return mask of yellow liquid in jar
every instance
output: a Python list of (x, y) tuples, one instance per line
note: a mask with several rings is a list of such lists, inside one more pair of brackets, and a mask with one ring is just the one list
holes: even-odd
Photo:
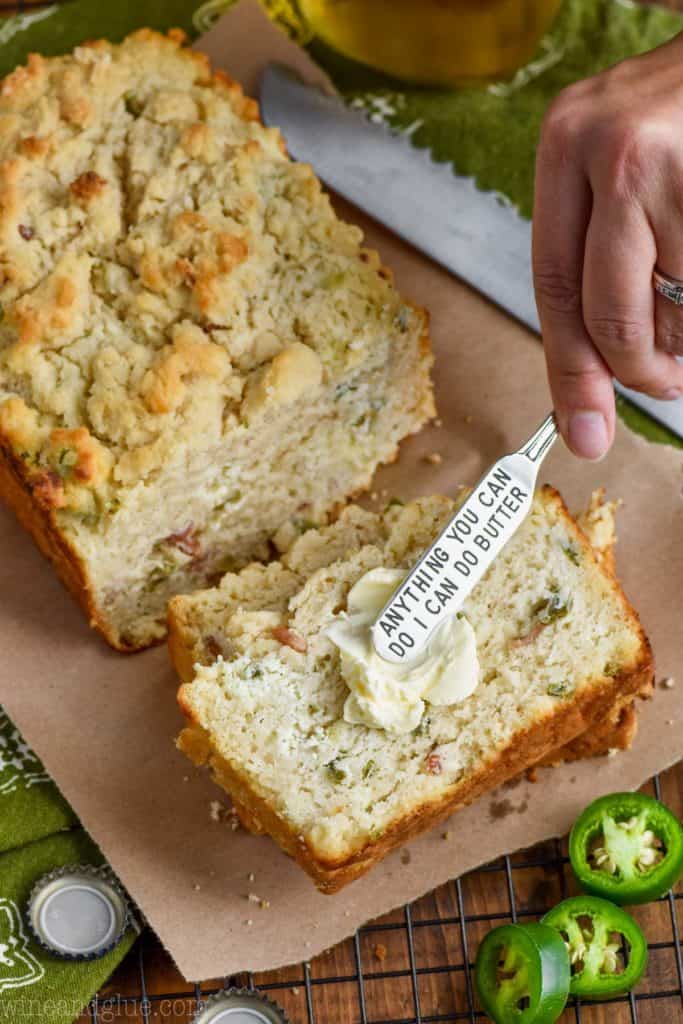
[(485, 80), (507, 76), (530, 59), (540, 38), (550, 25), (562, 0), (299, 0), (299, 7), (310, 29), (327, 44), (345, 56), (405, 80), (432, 85), (454, 85), (475, 79)]

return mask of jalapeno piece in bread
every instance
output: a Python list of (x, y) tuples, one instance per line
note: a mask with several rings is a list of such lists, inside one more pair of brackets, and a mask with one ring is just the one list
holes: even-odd
[(479, 948), (475, 968), (476, 987), (483, 1008), (496, 1024), (554, 1024), (564, 1008), (568, 997), (570, 978), (569, 956), (565, 944), (557, 931), (545, 925), (535, 923), (526, 925), (506, 925), (494, 929), (486, 935)]
[(621, 905), (634, 905), (648, 902), (663, 896), (683, 874), (683, 829), (678, 819), (659, 801), (640, 793), (617, 793), (600, 798), (588, 806), (575, 823), (570, 836), (569, 851), (572, 867), (583, 889), (589, 893), (603, 897)]
[(543, 917), (542, 923), (557, 930), (565, 943), (569, 956), (571, 967), (570, 993), (574, 996), (594, 1000), (607, 999), (626, 994), (636, 985), (645, 970), (648, 955), (647, 944), (641, 929), (632, 917), (619, 907), (598, 897), (583, 895), (565, 900)]

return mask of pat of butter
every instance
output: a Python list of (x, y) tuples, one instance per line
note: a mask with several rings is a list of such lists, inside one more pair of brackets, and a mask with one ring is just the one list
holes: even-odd
[(396, 665), (382, 659), (374, 649), (370, 628), (388, 599), (407, 574), (400, 570), (377, 568), (366, 573), (348, 593), (347, 613), (340, 613), (325, 634), (339, 648), (342, 674), (350, 692), (344, 706), (344, 718), (348, 723), (365, 725), (400, 734), (410, 732), (419, 725), (427, 702), (436, 705), (450, 705), (462, 701), (474, 691), (478, 683), (479, 668), (474, 630), (466, 618), (453, 616), (443, 621), (434, 632), (418, 663)]

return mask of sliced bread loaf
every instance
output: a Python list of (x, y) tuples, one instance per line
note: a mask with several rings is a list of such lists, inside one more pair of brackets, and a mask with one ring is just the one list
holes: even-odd
[(119, 45), (97, 40), (61, 58), (32, 57), (0, 84), (0, 233), (2, 237), (0, 352), (0, 494), (11, 505), (109, 643), (122, 650), (136, 650), (164, 636), (168, 597), (209, 585), (220, 574), (266, 554), (268, 538), (285, 522), (318, 521), (324, 512), (368, 484), (377, 464), (393, 459), (399, 441), (433, 415), (426, 316), (401, 298), (375, 252), (364, 249), (361, 230), (339, 220), (310, 167), (288, 160), (280, 133), (259, 123), (257, 105), (223, 72), (212, 73), (205, 55), (185, 49), (178, 35), (139, 31)]
[[(345, 722), (342, 712), (348, 691), (340, 670), (339, 652), (324, 632), (345, 609), (348, 591), (367, 571), (379, 567), (409, 569), (452, 513), (455, 504), (447, 498), (426, 498), (376, 514), (351, 505), (332, 525), (302, 534), (277, 561), (225, 576), (218, 588), (170, 602), (170, 642), (173, 659), (185, 683), (179, 690), (179, 704), (189, 720), (177, 743), (197, 763), (209, 762), (215, 780), (229, 792), (250, 827), (267, 832), (308, 871), (322, 890), (331, 893), (361, 874), (395, 846), (585, 733), (595, 723), (616, 719), (652, 681), (653, 667), (649, 643), (617, 582), (551, 488), (538, 492), (530, 515), (462, 608), (475, 631), (480, 669), (479, 683), (472, 696), (453, 706), (428, 706), (420, 725), (407, 736)], [(609, 525), (609, 509), (601, 517)]]

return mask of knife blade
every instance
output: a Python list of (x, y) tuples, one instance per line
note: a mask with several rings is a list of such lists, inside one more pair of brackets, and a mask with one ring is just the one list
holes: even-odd
[[(264, 71), (261, 87), (261, 106), (264, 123), (280, 127), (292, 157), (309, 162), (326, 184), (536, 332), (540, 329), (534, 294), (531, 261), (531, 222), (520, 216), (512, 204), (499, 194), (480, 190), (472, 178), (455, 174), (450, 163), (435, 163), (428, 150), (414, 147), (408, 138), (391, 132), (386, 126), (371, 123), (359, 112), (348, 108), (338, 99), (303, 84), (295, 74), (281, 65), (270, 64)], [(658, 401), (615, 383), (617, 390), (683, 439), (683, 397), (671, 402)]]

